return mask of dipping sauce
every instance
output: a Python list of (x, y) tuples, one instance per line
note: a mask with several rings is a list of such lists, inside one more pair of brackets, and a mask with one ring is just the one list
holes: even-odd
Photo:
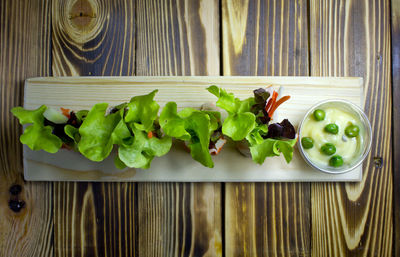
[[(309, 114), (307, 118), (305, 119), (301, 129), (301, 142), (305, 153), (312, 162), (320, 166), (329, 166), (333, 168), (339, 168), (350, 165), (363, 153), (363, 139), (364, 129), (362, 121), (355, 115), (344, 108), (337, 106), (326, 106), (315, 111)], [(347, 133), (344, 131), (348, 128)], [(360, 130), (357, 132), (357, 127)]]

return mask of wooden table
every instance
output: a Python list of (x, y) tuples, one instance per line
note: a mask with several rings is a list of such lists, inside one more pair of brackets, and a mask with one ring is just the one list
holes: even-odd
[[(396, 157), (400, 157), (400, 89), (400, 4), (398, 0), (366, 1), (235, 1), (191, 0), (79, 1), (2, 0), (0, 6), (1, 17), (0, 34), (1, 139), (0, 156), (0, 256), (260, 256), (400, 256), (400, 161)], [(21, 147), (18, 138), (22, 129), (9, 112), (11, 107), (22, 104), (24, 78), (38, 76), (67, 76), (72, 75), (128, 75), (260, 75), (359, 76), (364, 78), (366, 89), (366, 110), (374, 130), (373, 148), (366, 163), (362, 183), (69, 183), (25, 182), (22, 176)], [(22, 185), (22, 193), (14, 186), (14, 196), (9, 191), (11, 185)]]

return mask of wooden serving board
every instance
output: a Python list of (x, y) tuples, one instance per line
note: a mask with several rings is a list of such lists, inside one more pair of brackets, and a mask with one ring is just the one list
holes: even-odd
[[(175, 101), (180, 109), (187, 107), (199, 107), (206, 102), (215, 102), (216, 98), (205, 89), (211, 85), (218, 85), (242, 99), (252, 96), (252, 90), (271, 84), (275, 87), (283, 86), (283, 95), (291, 95), (291, 99), (280, 107), (278, 113), (274, 116), (274, 120), (279, 122), (286, 117), (297, 127), (305, 113), (314, 104), (325, 99), (347, 99), (363, 108), (363, 78), (284, 77), (205, 77), (53, 77), (33, 78), (26, 80), (25, 89), (24, 107), (31, 109), (36, 108), (43, 104), (53, 108), (65, 107), (73, 110), (88, 109), (96, 103), (106, 102), (113, 106), (128, 101), (132, 96), (146, 94), (155, 89), (159, 90), (156, 100), (162, 108), (168, 101)], [(313, 170), (304, 162), (297, 149), (290, 165), (281, 157), (268, 158), (263, 165), (256, 164), (249, 158), (243, 156), (237, 152), (233, 145), (227, 145), (219, 155), (213, 158), (215, 165), (212, 169), (204, 167), (193, 159), (179, 144), (173, 146), (170, 153), (160, 158), (155, 158), (149, 170), (133, 169), (128, 169), (121, 172), (113, 167), (112, 157), (105, 161), (100, 163), (91, 162), (77, 153), (61, 149), (57, 154), (51, 154), (41, 151), (32, 151), (24, 146), (24, 174), (26, 180), (39, 181), (190, 181), (194, 182), (207, 181), (351, 181), (359, 181), (362, 177), (362, 167), (357, 168), (348, 173), (335, 175), (327, 174)]]

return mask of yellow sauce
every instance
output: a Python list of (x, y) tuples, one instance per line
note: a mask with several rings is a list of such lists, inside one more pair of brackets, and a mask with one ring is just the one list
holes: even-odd
[[(336, 152), (334, 155), (340, 155), (343, 159), (344, 165), (349, 164), (360, 155), (362, 148), (363, 140), (362, 136), (364, 129), (360, 120), (354, 115), (342, 109), (333, 107), (329, 107), (325, 108), (322, 108), (326, 114), (325, 119), (321, 121), (316, 121), (312, 113), (307, 117), (302, 126), (301, 137), (311, 137), (314, 141), (314, 146), (309, 149), (304, 149), (309, 159), (317, 165), (328, 165), (330, 159), (333, 155), (329, 156), (322, 153), (320, 149), (326, 143), (330, 143), (334, 144), (336, 148)], [(352, 124), (357, 125), (360, 129), (360, 134), (356, 137), (350, 138), (345, 135), (345, 128)], [(339, 128), (338, 134), (332, 134), (324, 131), (324, 127), (331, 123), (335, 123)]]

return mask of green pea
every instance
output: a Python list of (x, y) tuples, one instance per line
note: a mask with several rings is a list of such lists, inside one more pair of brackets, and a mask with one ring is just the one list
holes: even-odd
[(339, 129), (338, 125), (337, 125), (334, 123), (329, 123), (331, 124), (327, 124), (324, 129), (327, 132), (333, 134), (338, 134)]
[(334, 144), (330, 143), (328, 143), (324, 144), (321, 148), (321, 152), (325, 154), (326, 155), (331, 155), (335, 153), (336, 152), (336, 148)]
[(325, 111), (324, 111), (320, 109), (316, 109), (313, 114), (316, 121), (321, 121), (325, 119)]
[(329, 160), (329, 165), (335, 167), (339, 167), (343, 165), (343, 160), (342, 156), (338, 155), (336, 155), (332, 156)]
[(309, 149), (313, 147), (314, 143), (313, 139), (309, 137), (304, 137), (301, 139), (301, 143), (302, 145), (305, 149)]
[(335, 155), (331, 157), (329, 161), (329, 165), (335, 167), (339, 167), (343, 165), (343, 158), (339, 155)]
[(354, 124), (347, 126), (345, 130), (345, 132), (346, 136), (351, 137), (357, 137), (359, 134), (360, 129), (359, 128), (357, 125), (352, 125)]

